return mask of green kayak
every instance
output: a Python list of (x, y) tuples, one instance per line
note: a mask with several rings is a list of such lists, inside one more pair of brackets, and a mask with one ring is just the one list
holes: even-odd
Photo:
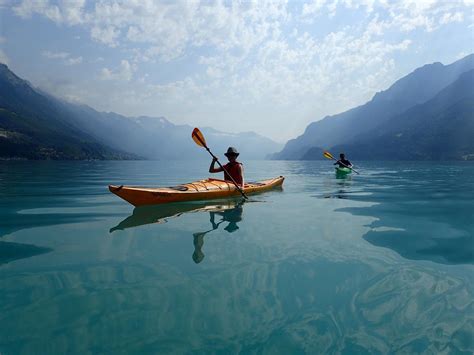
[(342, 176), (353, 173), (352, 172), (352, 169), (344, 167), (335, 167), (336, 175)]

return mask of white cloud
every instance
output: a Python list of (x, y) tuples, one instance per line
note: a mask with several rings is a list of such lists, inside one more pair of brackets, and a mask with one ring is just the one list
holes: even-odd
[(83, 1), (62, 1), (55, 5), (48, 1), (24, 0), (12, 9), (19, 17), (28, 18), (35, 14), (43, 16), (58, 24), (73, 25), (80, 25), (86, 28), (94, 41), (113, 47), (127, 43), (137, 44), (144, 43), (148, 45), (145, 55), (155, 56), (163, 60), (168, 61), (181, 56), (187, 47), (213, 46), (219, 49), (238, 48), (246, 52), (260, 43), (281, 25), (288, 16), (286, 2), (262, 1), (256, 2), (201, 4), (194, 2), (122, 1), (118, 0), (100, 1), (86, 10)]
[(466, 5), (459, 1), (415, 0), (386, 1), (362, 0), (314, 0), (303, 3), (300, 14), (291, 13), (285, 1), (231, 2), (202, 3), (192, 2), (100, 0), (91, 6), (85, 7), (85, 0), (64, 0), (54, 4), (47, 0), (24, 0), (12, 9), (23, 18), (38, 14), (59, 24), (84, 26), (93, 40), (111, 47), (138, 46), (143, 45), (144, 48), (136, 58), (148, 61), (153, 57), (167, 62), (180, 57), (189, 49), (196, 47), (210, 47), (220, 51), (232, 51), (246, 54), (274, 36), (278, 36), (287, 21), (304, 21), (314, 19), (324, 13), (332, 17), (342, 8), (351, 10), (364, 9), (368, 15), (378, 11), (388, 13), (388, 19), (371, 21), (372, 31), (380, 35), (387, 29), (397, 29), (408, 32), (421, 28), (427, 31), (433, 31), (442, 25), (455, 21), (463, 21), (463, 16), (459, 9)]
[(0, 48), (0, 63), (3, 63), (8, 65), (9, 63), (9, 59), (5, 52)]
[(91, 59), (91, 63), (96, 63), (103, 62), (105, 59), (102, 57), (97, 57), (96, 59), (92, 60)]
[(463, 58), (470, 54), (471, 53), (468, 53), (464, 51), (463, 51), (459, 53), (458, 53), (454, 56), (454, 60), (458, 60)]
[(84, 10), (85, 0), (66, 0), (60, 1), (56, 4), (52, 4), (49, 0), (23, 0), (21, 3), (13, 7), (13, 11), (19, 16), (23, 18), (29, 18), (36, 13), (43, 16), (58, 24), (77, 25), (83, 23), (84, 19)]
[(61, 16), (60, 12), (58, 7), (54, 5), (50, 5), (48, 1), (24, 0), (18, 5), (13, 7), (13, 11), (19, 16), (23, 18), (29, 18), (36, 13), (42, 15), (47, 18), (55, 22), (60, 22)]
[(372, 0), (313, 0), (303, 4), (301, 16), (308, 21), (314, 22), (319, 15), (326, 14), (330, 17), (335, 16), (338, 10), (343, 8), (353, 10), (361, 9), (365, 8), (366, 14), (371, 14), (377, 10), (389, 13), (389, 18), (386, 23), (387, 27), (396, 28), (406, 32), (410, 32), (420, 28), (426, 31), (431, 32), (443, 25), (453, 22), (462, 22), (464, 18), (461, 9), (470, 9), (472, 14), (473, 0), (457, 1), (421, 0), (404, 0), (392, 1), (382, 0), (378, 1)]
[(69, 65), (70, 66), (80, 64), (83, 62), (83, 57), (81, 56), (74, 58), (69, 58), (65, 61), (65, 65)]
[(421, 1), (415, 0), (404, 0), (392, 3), (386, 6), (388, 10), (392, 21), (391, 26), (395, 28), (399, 28), (403, 31), (408, 32), (418, 29), (423, 29), (426, 31), (431, 32), (451, 22), (463, 22), (463, 16), (460, 10), (472, 9), (469, 5), (465, 5), (459, 1), (448, 1), (426, 0)]
[[(109, 48), (111, 58), (118, 53), (123, 59), (117, 67), (104, 63), (98, 77), (104, 81), (101, 85), (112, 87), (118, 91), (107, 96), (112, 103), (125, 107), (125, 102), (141, 111), (145, 102), (151, 107), (160, 107), (164, 114), (192, 112), (203, 117), (217, 110), (236, 116), (235, 111), (248, 110), (248, 119), (255, 119), (257, 110), (280, 118), (283, 112), (296, 112), (294, 122), (313, 119), (357, 105), (370, 98), (375, 92), (385, 88), (399, 75), (394, 57), (412, 47), (419, 37), (455, 22), (464, 22), (472, 8), (460, 1), (410, 0), (318, 0), (302, 3), (279, 1), (232, 2), (154, 1), (99, 0), (84, 7), (84, 1), (62, 1), (58, 2), (27, 0), (14, 7), (14, 12), (25, 18), (38, 14), (62, 26), (76, 26), (87, 32), (92, 40)], [(43, 52), (44, 57), (61, 60), (66, 64), (80, 64), (83, 56), (74, 58), (67, 52)], [(159, 72), (172, 67), (175, 72), (165, 74), (168, 83), (152, 71), (155, 66)], [(140, 77), (134, 81), (139, 65), (148, 70), (151, 75), (147, 78), (140, 70)], [(181, 73), (178, 69), (183, 62), (190, 63), (191, 72)], [(332, 23), (322, 28), (319, 20)], [(127, 96), (119, 89), (127, 87)], [(100, 62), (99, 58), (90, 63)]]
[(314, 0), (303, 4), (302, 13), (303, 16), (317, 16), (323, 7), (326, 3), (326, 0)]
[(122, 60), (119, 67), (114, 70), (107, 68), (102, 68), (100, 75), (100, 79), (105, 80), (110, 80), (129, 81), (133, 78), (133, 74), (136, 69), (135, 65), (130, 64), (128, 60)]
[(118, 30), (113, 26), (108, 26), (104, 27), (94, 26), (91, 30), (91, 38), (96, 41), (107, 45), (111, 47), (116, 47), (118, 44), (118, 39), (120, 35), (120, 31)]
[(69, 57), (70, 55), (69, 53), (65, 52), (59, 52), (43, 51), (42, 54), (45, 57), (51, 59), (65, 59)]
[(57, 60), (61, 60), (64, 65), (70, 66), (80, 64), (84, 61), (82, 56), (76, 57), (71, 57), (71, 54), (67, 52), (60, 52), (44, 51), (40, 54), (45, 57), (49, 59)]
[(454, 12), (456, 13), (447, 13), (443, 14), (440, 20), (440, 23), (443, 24), (447, 24), (453, 22), (462, 22), (464, 18), (463, 13), (459, 12)]

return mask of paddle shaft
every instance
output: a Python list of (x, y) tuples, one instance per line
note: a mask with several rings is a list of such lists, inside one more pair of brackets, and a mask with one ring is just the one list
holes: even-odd
[(200, 141), (203, 146), (215, 160), (218, 164), (221, 169), (225, 172), (235, 186), (245, 199), (249, 199), (248, 198), (243, 191), (238, 185), (231, 175), (228, 172), (220, 162), (217, 157), (213, 154), (207, 146), (200, 138), (197, 134), (195, 137)]

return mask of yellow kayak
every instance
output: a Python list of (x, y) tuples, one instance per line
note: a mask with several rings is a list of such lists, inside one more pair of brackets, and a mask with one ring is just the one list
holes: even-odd
[[(172, 187), (155, 188), (122, 186), (109, 185), (109, 190), (113, 193), (135, 206), (153, 205), (176, 202), (204, 200), (210, 200), (235, 196), (239, 196), (240, 193), (232, 182), (216, 179), (206, 179)], [(245, 194), (252, 194), (267, 191), (277, 187), (281, 187), (284, 180), (283, 176), (278, 177), (257, 182), (246, 183), (243, 190)]]

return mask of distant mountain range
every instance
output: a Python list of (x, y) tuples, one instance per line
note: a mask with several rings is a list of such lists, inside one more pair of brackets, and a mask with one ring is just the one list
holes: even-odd
[[(244, 159), (261, 159), (267, 156), (273, 159), (294, 160), (316, 160), (323, 159), (322, 151), (330, 149), (334, 154), (344, 151), (353, 159), (407, 160), (474, 160), (474, 53), (448, 66), (438, 63), (423, 66), (394, 83), (390, 88), (377, 94), (366, 104), (310, 124), (302, 135), (287, 142), (284, 147), (276, 142), (252, 132), (234, 134), (222, 132), (209, 128), (201, 128), (216, 154), (222, 154), (228, 146), (237, 146)], [(39, 90), (17, 76), (5, 65), (0, 63), (0, 159), (207, 159), (207, 155), (189, 138), (193, 127), (186, 125), (175, 125), (163, 117), (127, 117), (111, 112), (99, 112), (85, 105), (78, 105), (61, 100)]]
[(474, 56), (472, 54), (454, 63), (446, 66), (440, 63), (425, 65), (396, 82), (387, 90), (376, 94), (368, 103), (345, 112), (311, 123), (302, 135), (287, 142), (283, 150), (270, 156), (272, 159), (295, 160), (315, 160), (324, 159), (322, 155), (323, 150), (331, 149), (333, 153), (346, 152), (350, 158), (359, 159), (403, 160), (474, 160)]
[(4, 65), (0, 64), (0, 158), (7, 159), (131, 159), (137, 156), (107, 147), (92, 136), (79, 129), (73, 124), (71, 119), (63, 109), (59, 101), (41, 94), (32, 88), (29, 83), (19, 78)]
[[(78, 105), (63, 101), (34, 88), (26, 81), (18, 77), (5, 64), (0, 64), (0, 159), (150, 159), (171, 159), (208, 158), (207, 154), (197, 147), (190, 137), (193, 127), (186, 125), (175, 125), (163, 117), (127, 117), (114, 113), (99, 112), (85, 105)], [(203, 133), (216, 154), (221, 154), (230, 146), (236, 146), (244, 159), (261, 159), (270, 153), (281, 149), (283, 145), (252, 132), (234, 134), (222, 132), (209, 128), (202, 128)]]

